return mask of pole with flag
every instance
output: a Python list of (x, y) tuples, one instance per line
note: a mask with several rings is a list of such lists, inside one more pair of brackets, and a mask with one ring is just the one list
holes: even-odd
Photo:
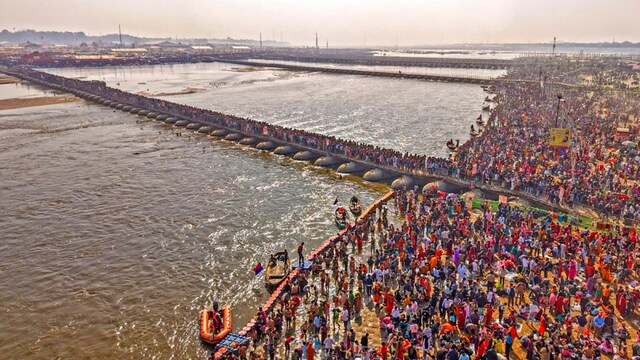
[(255, 274), (256, 275), (257, 275), (264, 270), (263, 269), (263, 268), (261, 263), (259, 261), (258, 263), (253, 269), (253, 270)]

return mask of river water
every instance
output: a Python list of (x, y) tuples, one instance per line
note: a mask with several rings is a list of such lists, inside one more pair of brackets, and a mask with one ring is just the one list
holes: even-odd
[[(336, 195), (344, 204), (351, 195), (358, 194), (366, 205), (386, 192), (386, 186), (341, 179), (331, 171), (187, 132), (97, 105), (80, 102), (0, 111), (0, 227), (4, 231), (0, 248), (0, 350), (1, 358), (204, 358), (209, 348), (198, 340), (198, 311), (214, 299), (233, 306), (235, 330), (243, 326), (266, 297), (262, 277), (253, 275), (252, 268), (274, 251), (285, 248), (292, 252), (299, 241), (305, 241), (307, 252), (336, 232), (331, 219)], [(218, 63), (120, 69), (72, 69), (54, 70), (68, 75), (102, 79), (130, 91), (147, 91), (167, 99), (295, 127), (300, 127), (411, 151), (442, 152), (440, 138), (447, 132), (462, 136), (485, 95), (478, 86), (387, 79), (290, 73), (274, 70), (243, 72)], [(202, 88), (198, 92), (180, 95), (167, 95), (192, 87)]]
[[(359, 76), (283, 71), (276, 69), (249, 68), (226, 64), (201, 64), (153, 66), (129, 68), (71, 68), (46, 70), (59, 75), (90, 80), (101, 80), (112, 86), (126, 91), (148, 94), (164, 99), (293, 128), (303, 129), (409, 152), (447, 157), (445, 142), (449, 139), (460, 139), (461, 143), (469, 139), (469, 127), (482, 112), (481, 107), (486, 95), (478, 85), (434, 82)], [(492, 71), (496, 76), (504, 73), (501, 69)], [(478, 71), (470, 68), (470, 74)], [(481, 70), (486, 74), (493, 70)]]

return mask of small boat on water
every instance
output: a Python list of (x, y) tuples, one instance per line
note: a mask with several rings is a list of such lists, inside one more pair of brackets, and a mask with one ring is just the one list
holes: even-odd
[(482, 118), (478, 118), (477, 120), (476, 118), (476, 123), (481, 126), (484, 126), (486, 124), (483, 120)]
[(471, 125), (470, 134), (471, 137), (476, 137), (480, 135), (481, 131), (481, 129), (476, 130), (473, 125)]
[(278, 286), (289, 274), (291, 267), (291, 262), (286, 250), (271, 255), (269, 261), (265, 270), (265, 283), (267, 288), (273, 288)]
[(482, 108), (483, 111), (491, 111), (491, 106), (489, 105), (483, 105)]
[(346, 210), (342, 207), (338, 207), (335, 212), (334, 220), (336, 227), (340, 230), (342, 230), (346, 228), (347, 224), (347, 216)]
[(493, 99), (488, 96), (486, 96), (484, 101), (487, 102), (493, 102)]
[(230, 306), (224, 307), (221, 311), (217, 312), (217, 305), (214, 305), (214, 310), (207, 309), (203, 309), (200, 314), (200, 336), (203, 341), (212, 344), (216, 344), (226, 337), (231, 332), (232, 326), (232, 314)]
[(357, 217), (358, 216), (362, 213), (362, 204), (358, 197), (356, 196), (352, 196), (349, 203), (349, 209), (353, 215)]
[(450, 151), (455, 152), (457, 151), (459, 146), (458, 145), (458, 141), (456, 141), (456, 143), (451, 139), (447, 141), (446, 144), (447, 147)]

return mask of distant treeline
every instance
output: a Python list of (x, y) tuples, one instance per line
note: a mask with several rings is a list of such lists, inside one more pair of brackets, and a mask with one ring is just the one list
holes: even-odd
[[(78, 45), (85, 44), (89, 46), (94, 45), (119, 44), (120, 40), (118, 34), (111, 34), (96, 36), (90, 36), (82, 32), (39, 31), (31, 30), (23, 30), (12, 32), (5, 29), (0, 32), (0, 43), (22, 44), (31, 43), (40, 45), (44, 44), (65, 45)], [(237, 39), (227, 38), (225, 39), (180, 39), (179, 42), (189, 44), (205, 44), (209, 43), (218, 44), (238, 44), (255, 45), (259, 44), (259, 40), (247, 39)], [(123, 45), (128, 47), (143, 44), (150, 42), (170, 41), (175, 42), (173, 38), (148, 38), (122, 34), (122, 39)], [(265, 46), (288, 46), (290, 43), (270, 40), (263, 40)]]
[[(98, 36), (90, 36), (82, 32), (39, 31), (31, 30), (24, 30), (12, 32), (5, 29), (0, 32), (0, 42), (6, 42), (16, 44), (30, 43), (39, 44), (55, 44), (78, 45), (84, 43), (90, 45), (94, 43), (101, 44), (119, 43), (119, 34), (110, 34)], [(122, 39), (123, 43), (128, 45), (144, 43), (149, 40), (144, 38), (123, 34)]]

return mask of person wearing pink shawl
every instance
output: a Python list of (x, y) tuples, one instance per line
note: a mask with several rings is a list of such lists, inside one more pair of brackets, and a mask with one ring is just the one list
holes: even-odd
[(577, 270), (576, 261), (572, 259), (569, 263), (567, 274), (568, 279), (572, 280), (573, 279), (575, 278), (577, 274)]

